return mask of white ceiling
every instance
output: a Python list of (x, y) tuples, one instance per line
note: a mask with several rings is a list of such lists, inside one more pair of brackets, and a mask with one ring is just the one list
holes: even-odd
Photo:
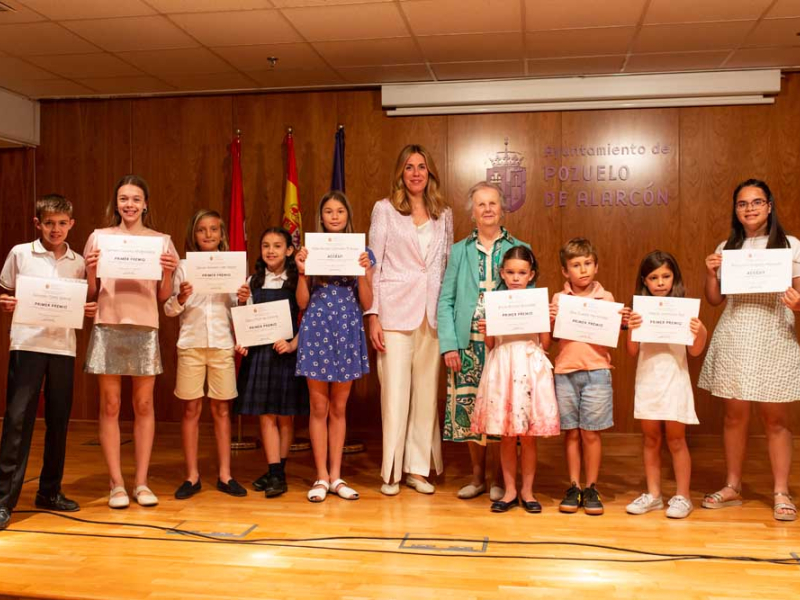
[[(347, 86), (396, 82), (774, 67), (800, 67), (800, 0), (0, 0), (14, 10), (0, 13), (0, 86), (32, 98), (192, 92), (196, 91)], [(268, 57), (279, 58), (273, 69)]]

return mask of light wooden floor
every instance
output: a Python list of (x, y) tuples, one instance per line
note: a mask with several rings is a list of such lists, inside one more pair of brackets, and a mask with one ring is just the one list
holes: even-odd
[[(741, 598), (784, 599), (800, 591), (800, 565), (791, 566), (711, 560), (655, 562), (611, 562), (654, 560), (654, 556), (566, 545), (572, 543), (602, 544), (660, 553), (789, 558), (800, 551), (800, 524), (780, 524), (772, 519), (770, 477), (763, 439), (751, 441), (745, 506), (717, 511), (698, 509), (685, 521), (670, 521), (660, 512), (637, 517), (626, 515), (623, 507), (641, 491), (643, 480), (638, 436), (607, 435), (600, 489), (606, 503), (606, 516), (561, 515), (556, 508), (565, 487), (560, 440), (541, 441), (536, 492), (545, 509), (542, 515), (530, 515), (519, 509), (500, 515), (490, 514), (488, 496), (470, 501), (456, 500), (455, 493), (467, 478), (468, 457), (465, 446), (445, 444), (447, 475), (437, 481), (437, 494), (425, 497), (404, 486), (399, 497), (387, 498), (379, 493), (380, 440), (368, 441), (368, 452), (346, 457), (346, 476), (363, 497), (352, 503), (331, 496), (321, 505), (311, 505), (304, 497), (313, 476), (310, 451), (293, 455), (288, 466), (290, 493), (270, 501), (255, 492), (240, 500), (215, 491), (211, 431), (203, 430), (201, 442), (205, 489), (189, 501), (174, 501), (172, 493), (183, 477), (179, 433), (175, 426), (159, 425), (150, 484), (161, 499), (159, 507), (111, 511), (106, 505), (107, 478), (99, 447), (86, 444), (97, 437), (94, 423), (74, 423), (71, 430), (64, 491), (83, 506), (74, 516), (107, 524), (80, 523), (45, 514), (23, 514), (32, 508), (41, 454), (42, 424), (38, 425), (26, 486), (9, 529), (0, 533), (0, 598), (162, 599), (167, 598), (489, 598)], [(718, 488), (724, 480), (719, 438), (696, 437), (691, 440), (695, 469), (693, 499), (698, 506), (703, 492)], [(238, 453), (234, 460), (234, 475), (246, 486), (266, 469), (261, 450)], [(209, 541), (125, 524), (148, 524), (223, 535), (228, 542)], [(132, 477), (132, 445), (122, 446), (126, 473)], [(339, 536), (343, 539), (298, 542), (291, 540)], [(798, 460), (792, 478), (796, 486), (800, 477)], [(667, 481), (665, 494), (674, 489)]]

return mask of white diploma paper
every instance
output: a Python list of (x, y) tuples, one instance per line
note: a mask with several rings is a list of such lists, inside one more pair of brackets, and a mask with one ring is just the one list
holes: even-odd
[(162, 280), (162, 270), (159, 259), (164, 251), (164, 238), (160, 236), (141, 236), (97, 234), (97, 246), (100, 252), (97, 274), (99, 278), (150, 280)]
[(582, 342), (611, 347), (617, 346), (622, 316), (619, 312), (624, 306), (624, 304), (583, 297), (560, 294), (559, 299), (558, 312), (554, 327), (553, 335), (557, 338)]
[(293, 336), (293, 331), (289, 301), (284, 299), (276, 301), (230, 308), (231, 312), (237, 344), (247, 347), (270, 344), (280, 340), (290, 340)]
[(85, 280), (69, 279), (50, 279), (19, 275), (16, 281), (15, 295), (18, 301), (13, 316), (13, 323), (45, 327), (82, 329), (84, 320), (84, 307), (86, 302), (88, 286)]
[(246, 282), (247, 272), (246, 253), (238, 251), (232, 252), (186, 252), (186, 280), (193, 286), (193, 294), (235, 293)]
[(486, 313), (486, 334), (490, 336), (550, 332), (549, 308), (549, 297), (547, 288), (491, 291), (484, 294)]
[(792, 249), (756, 249), (722, 250), (721, 283), (721, 291), (722, 295), (735, 294), (782, 292), (792, 285)]
[(694, 344), (694, 337), (689, 328), (691, 319), (699, 316), (700, 299), (668, 297), (633, 296), (632, 311), (642, 316), (642, 325), (638, 328), (631, 330), (631, 340), (635, 342), (644, 342), (689, 345)]
[(351, 276), (361, 276), (365, 275), (365, 269), (358, 264), (359, 256), (365, 251), (366, 243), (365, 234), (306, 233), (305, 238), (305, 246), (308, 251), (305, 267), (305, 275), (330, 276), (336, 275)]

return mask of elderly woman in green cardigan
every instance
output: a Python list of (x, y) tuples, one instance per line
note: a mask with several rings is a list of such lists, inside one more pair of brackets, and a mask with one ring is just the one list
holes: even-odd
[[(447, 397), (443, 435), (445, 441), (468, 442), (472, 466), (472, 480), (458, 491), (458, 497), (464, 499), (474, 498), (486, 491), (486, 437), (470, 431), (472, 413), (485, 358), (484, 335), (478, 332), (478, 320), (484, 318), (483, 292), (493, 290), (501, 282), (499, 271), (502, 258), (506, 251), (516, 245), (527, 245), (515, 239), (500, 224), (505, 214), (506, 203), (502, 190), (496, 185), (483, 181), (473, 186), (468, 193), (468, 206), (476, 228), (464, 239), (453, 245), (442, 285), (438, 306), (438, 331), (440, 351), (447, 367)], [(502, 497), (504, 490), (498, 485), (491, 484), (490, 496), (493, 501)], [(497, 467), (490, 469), (490, 478), (496, 475)]]

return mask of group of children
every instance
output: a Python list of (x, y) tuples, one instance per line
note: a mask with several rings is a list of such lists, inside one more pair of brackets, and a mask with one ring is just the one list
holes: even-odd
[[(37, 200), (35, 225), (41, 236), (35, 242), (14, 246), (0, 274), (0, 308), (12, 312), (17, 304), (13, 295), (18, 275), (89, 280), (85, 316), (95, 317), (84, 369), (100, 377), (100, 438), (110, 477), (109, 507), (122, 509), (131, 503), (121, 473), (119, 423), (121, 376), (132, 376), (136, 470), (133, 498), (142, 506), (154, 506), (159, 500), (146, 483), (154, 432), (153, 393), (154, 376), (162, 372), (158, 335), (158, 301), (164, 302), (165, 315), (180, 318), (175, 396), (183, 402), (182, 434), (187, 476), (175, 492), (176, 499), (187, 499), (201, 489), (198, 455), (198, 427), (204, 396), (210, 400), (218, 452), (217, 490), (237, 497), (248, 493), (230, 471), (230, 412), (259, 416), (268, 469), (252, 486), (271, 498), (287, 492), (285, 471), (295, 416), (307, 414), (317, 476), (307, 498), (320, 503), (330, 493), (352, 501), (360, 495), (341, 478), (346, 405), (353, 382), (369, 372), (368, 352), (361, 311), (372, 304), (373, 253), (368, 249), (359, 257), (366, 274), (358, 277), (311, 277), (304, 274), (308, 250), (296, 250), (287, 231), (273, 227), (261, 233), (255, 271), (235, 294), (195, 294), (169, 237), (149, 228), (148, 185), (138, 176), (127, 176), (118, 183), (108, 208), (109, 226), (90, 235), (83, 258), (68, 247), (65, 237), (74, 223), (71, 204), (60, 195)], [(533, 493), (537, 437), (564, 434), (570, 484), (559, 510), (601, 515), (604, 507), (596, 487), (601, 459), (601, 431), (613, 425), (610, 353), (606, 347), (561, 339), (554, 367), (547, 357), (551, 334), (486, 337), (487, 354), (471, 424), (473, 432), (500, 437), (504, 495), (490, 505), (493, 512), (504, 512), (520, 504), (532, 514), (543, 510)], [(12, 325), (6, 413), (0, 445), (0, 528), (7, 526), (23, 482), (41, 386), (45, 382), (45, 451), (36, 507), (71, 512), (80, 507), (61, 492), (75, 353), (74, 330)], [(688, 496), (691, 467), (684, 425), (697, 423), (686, 356), (703, 352), (708, 332), (696, 318), (691, 323), (692, 346), (627, 342), (627, 351), (638, 358), (634, 416), (642, 422), (647, 490), (626, 508), (635, 515), (664, 507), (660, 487), (660, 444), (665, 434), (673, 457), (678, 492), (669, 502), (668, 517), (685, 518), (694, 508)], [(97, 278), (98, 234), (162, 236), (162, 281)], [(247, 348), (235, 345), (230, 307), (278, 300), (289, 301), (294, 329), (293, 339)], [(560, 250), (564, 289), (553, 297), (549, 319), (556, 321), (559, 294), (614, 301), (596, 279), (598, 256), (590, 241), (576, 237)], [(637, 295), (684, 296), (678, 261), (668, 253), (656, 251), (643, 258), (636, 282)], [(224, 222), (217, 212), (201, 209), (189, 222), (185, 251), (213, 252), (229, 250)], [(507, 290), (535, 286), (539, 268), (532, 250), (514, 245), (503, 257), (500, 275)], [(333, 191), (322, 198), (317, 215), (318, 232), (353, 232), (352, 211), (346, 196)], [(622, 309), (623, 328), (630, 331), (642, 325), (641, 315)], [(516, 487), (518, 461), (522, 472), (522, 486)], [(235, 353), (242, 356), (237, 378)]]

